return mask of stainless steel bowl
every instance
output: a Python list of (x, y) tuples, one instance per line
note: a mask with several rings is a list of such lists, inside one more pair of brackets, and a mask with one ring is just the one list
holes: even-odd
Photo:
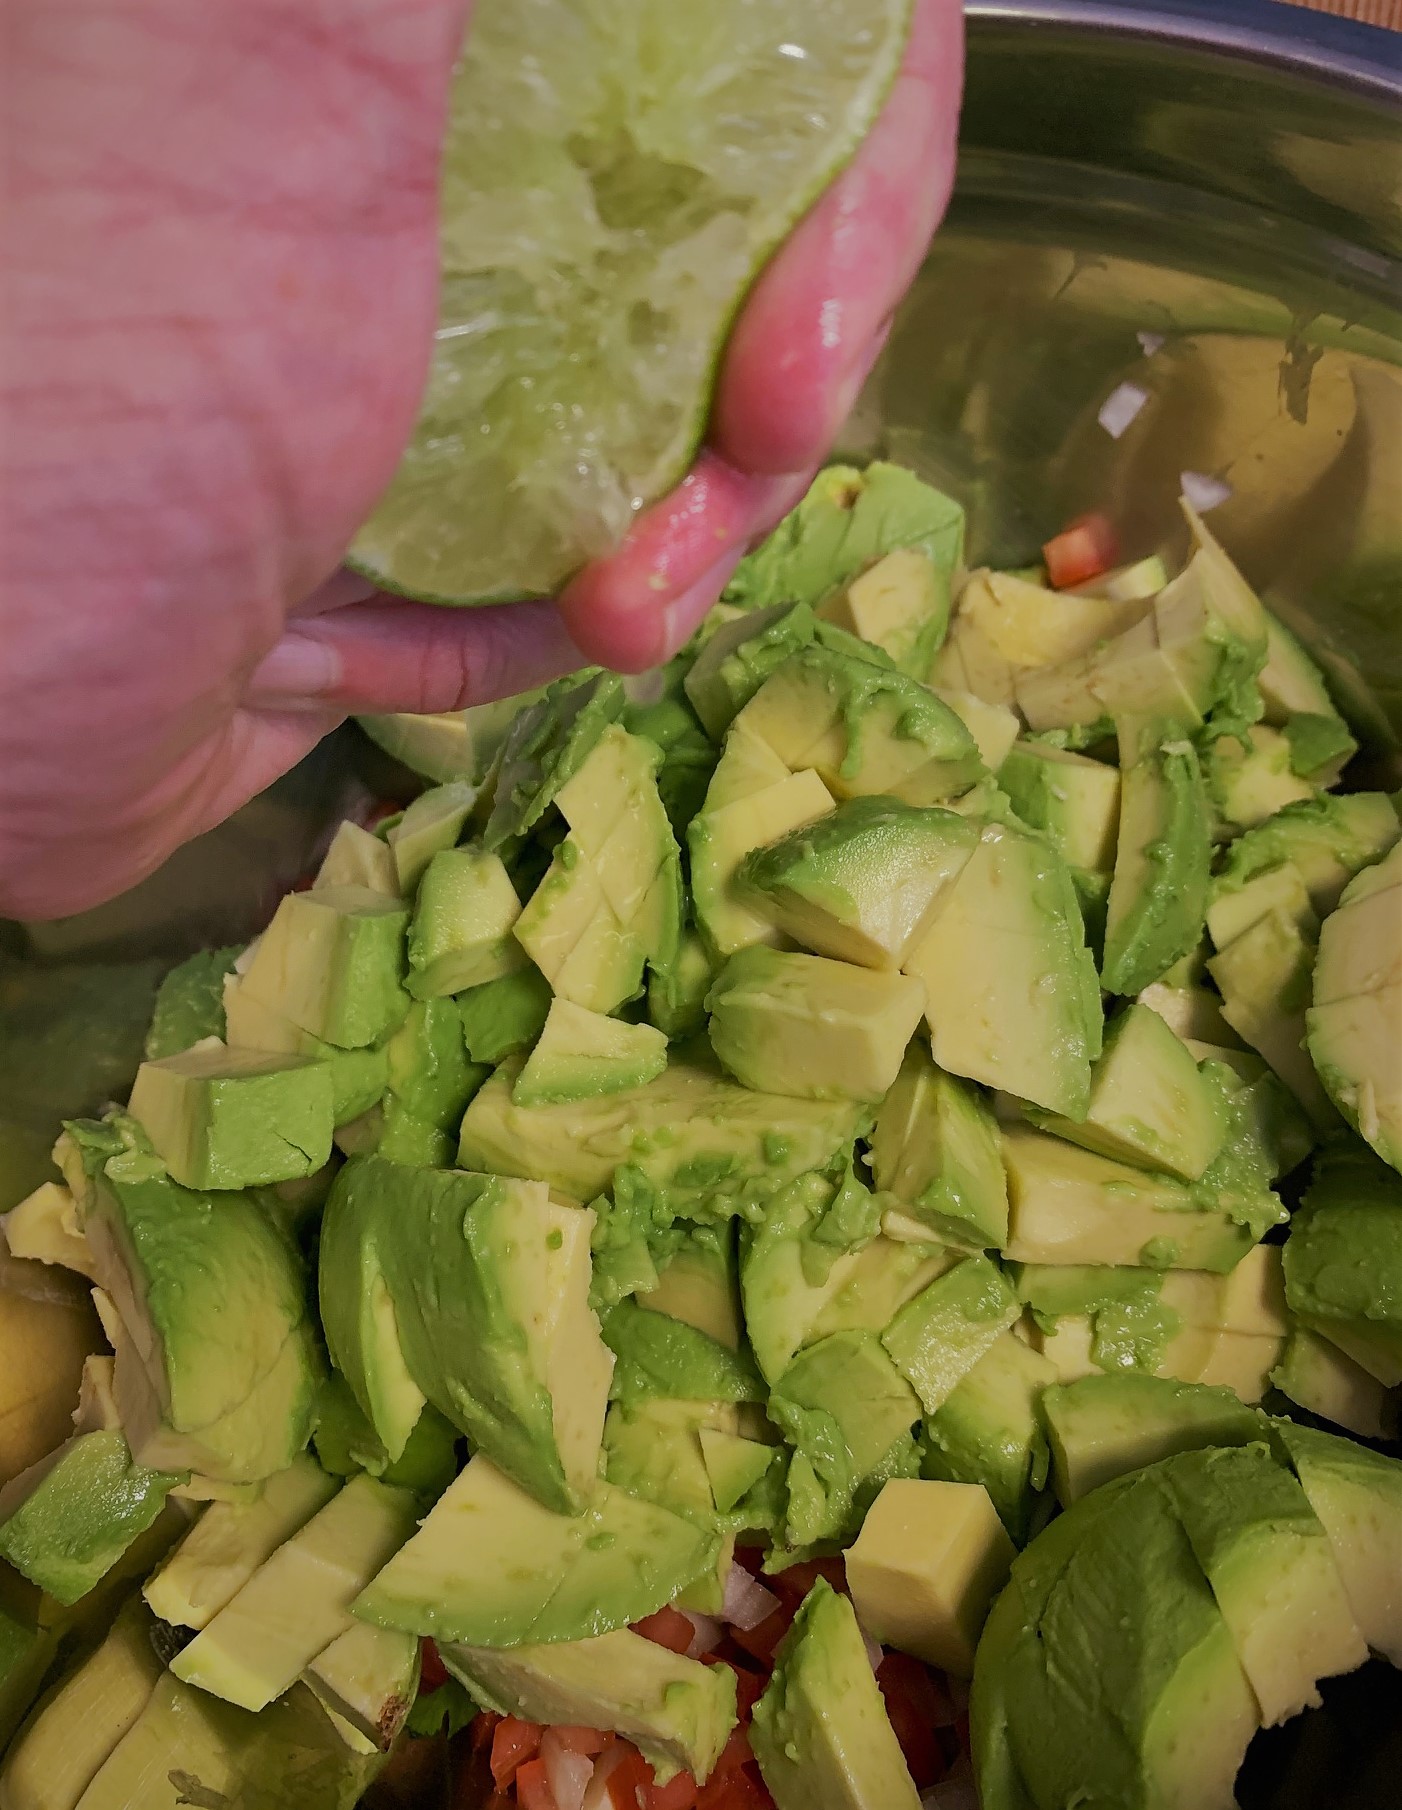
[[(970, 0), (968, 82), (959, 183), (951, 213), (844, 438), (846, 450), (903, 459), (967, 501), (973, 557), (1021, 563), (1064, 521), (1089, 508), (1109, 508), (1132, 555), (1173, 541), (1180, 472), (1214, 474), (1233, 488), (1210, 520), (1251, 578), (1324, 659), (1380, 781), (1402, 779), (1402, 38), (1263, 0)], [(300, 871), (329, 825), (364, 789), (373, 751), (348, 727), (226, 826), (191, 845), (141, 888), (95, 913), (30, 930), (0, 924), (0, 1058), (17, 1034), (13, 1003), (41, 966), (167, 955), (249, 934)], [(1371, 1668), (1332, 1691), (1328, 1711), (1257, 1743), (1243, 1785), (1243, 1805), (1374, 1810), (1397, 1803), (1402, 1747), (1397, 1678)], [(1098, 425), (1098, 409), (1120, 383), (1140, 385), (1150, 398), (1119, 440)], [(54, 1106), (72, 1112), (92, 1103), (74, 1095)]]

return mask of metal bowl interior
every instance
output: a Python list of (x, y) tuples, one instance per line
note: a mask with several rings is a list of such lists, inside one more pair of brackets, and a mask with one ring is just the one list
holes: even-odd
[[(1022, 564), (1064, 521), (1089, 508), (1109, 509), (1131, 555), (1175, 545), (1180, 472), (1214, 474), (1232, 487), (1210, 521), (1252, 580), (1323, 658), (1380, 784), (1402, 781), (1402, 39), (1260, 0), (972, 0), (962, 160), (954, 206), (845, 434), (843, 450), (907, 462), (967, 502), (971, 558)], [(366, 785), (375, 755), (353, 729), (342, 729), (281, 783), (124, 898), (85, 916), (29, 929), (0, 923), (0, 1069), (8, 1074), (6, 1010), (43, 968), (164, 956), (251, 934)], [(1241, 1785), (1244, 1810), (1295, 1810), (1325, 1802), (1349, 1810), (1395, 1805), (1402, 1762), (1402, 1693), (1397, 1676), (1372, 1667), (1326, 1692), (1327, 1708), (1257, 1742)], [(1101, 404), (1124, 382), (1148, 393), (1140, 413), (1118, 440), (1097, 424)], [(50, 1106), (73, 1112), (93, 1103), (72, 1098)]]

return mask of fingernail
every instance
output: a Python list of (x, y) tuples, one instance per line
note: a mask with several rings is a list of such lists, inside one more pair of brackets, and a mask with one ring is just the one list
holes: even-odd
[(286, 634), (256, 668), (249, 682), (249, 694), (252, 701), (274, 701), (284, 705), (299, 700), (321, 700), (336, 689), (341, 677), (341, 660), (335, 648), (327, 641), (309, 636)]

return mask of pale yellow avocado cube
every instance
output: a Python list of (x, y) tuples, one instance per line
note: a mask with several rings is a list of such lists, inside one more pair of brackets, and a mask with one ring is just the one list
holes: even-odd
[(960, 616), (977, 629), (987, 643), (1012, 665), (1024, 668), (1049, 666), (1082, 655), (1125, 628), (1145, 611), (1142, 605), (1117, 603), (1105, 598), (1051, 590), (1009, 573), (989, 572), (974, 575), (960, 598)]
[(1224, 1386), (1232, 1389), (1245, 1404), (1254, 1405), (1260, 1402), (1271, 1385), (1271, 1376), (1283, 1356), (1285, 1337), (1260, 1334), (1221, 1332), (1213, 1340), (1210, 1353), (1195, 1380), (1206, 1385)]
[(92, 1254), (84, 1232), (75, 1199), (70, 1189), (61, 1183), (46, 1182), (21, 1201), (2, 1219), (5, 1242), (12, 1257), (66, 1267), (90, 1278), (94, 1276)]
[(781, 935), (772, 923), (734, 897), (731, 882), (744, 856), (821, 817), (834, 807), (833, 797), (816, 773), (805, 768), (762, 790), (703, 813), (693, 820), (689, 833), (694, 898), (698, 922), (711, 946), (723, 957), (758, 943), (777, 944)]
[(936, 696), (958, 716), (973, 737), (984, 765), (992, 774), (998, 771), (1020, 733), (1021, 723), (1015, 712), (1002, 704), (987, 701), (971, 691), (961, 689), (933, 687)]
[(387, 842), (348, 819), (341, 823), (330, 845), (314, 880), (312, 890), (349, 886), (362, 887), (392, 898), (400, 897), (400, 888), (394, 853)]
[(935, 568), (929, 554), (916, 547), (895, 548), (850, 582), (846, 588), (820, 607), (818, 615), (885, 651), (898, 665), (903, 665), (919, 641), (921, 630), (939, 608), (940, 600)]
[(1016, 1552), (983, 1485), (927, 1480), (895, 1479), (884, 1484), (846, 1557), (846, 1574), (857, 1617), (868, 1634), (961, 1678), (972, 1678), (976, 1646), (993, 1599), (1006, 1581)]

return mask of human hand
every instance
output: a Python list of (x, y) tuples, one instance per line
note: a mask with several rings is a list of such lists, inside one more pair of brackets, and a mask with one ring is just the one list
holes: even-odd
[(349, 712), (451, 710), (523, 690), (589, 659), (635, 671), (666, 657), (689, 636), (749, 543), (796, 500), (844, 419), (945, 205), (952, 178), (962, 51), (959, 0), (920, 0), (904, 70), (863, 148), (760, 276), (727, 347), (707, 445), (678, 491), (643, 513), (620, 550), (577, 575), (559, 601), (450, 612), (386, 597), (339, 568), (344, 550), (391, 475), (412, 424), (431, 344), (436, 290), (436, 177), (448, 83), (468, 0), (367, 0), (330, 26), (300, 0), (243, 0), (191, 9), (173, 0), (0, 0), (10, 10), (12, 151), (4, 259), (14, 287), (0, 376), (4, 540), (0, 598), (0, 913), (33, 919), (79, 911), (132, 885), (287, 769)]

